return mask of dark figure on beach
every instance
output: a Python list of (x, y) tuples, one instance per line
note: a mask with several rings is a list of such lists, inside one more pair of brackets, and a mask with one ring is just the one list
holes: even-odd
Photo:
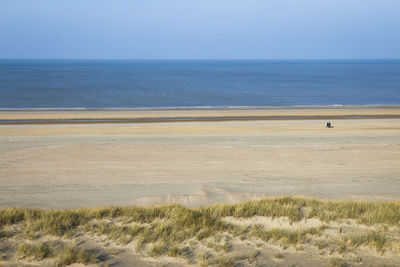
[(333, 127), (330, 122), (327, 122), (326, 127), (327, 128), (333, 128)]

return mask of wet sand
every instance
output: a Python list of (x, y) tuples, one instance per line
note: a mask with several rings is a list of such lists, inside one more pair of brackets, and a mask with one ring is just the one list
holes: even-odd
[[(311, 196), (326, 199), (367, 200), (400, 200), (400, 108), (393, 107), (379, 108), (341, 108), (249, 109), (189, 110), (47, 111), (0, 111), (0, 120), (76, 120), (158, 118), (175, 118), (184, 117), (197, 118), (206, 117), (211, 119), (199, 121), (180, 121), (136, 123), (80, 123), (0, 124), (0, 207), (72, 208), (87, 206), (133, 205), (145, 205), (179, 203), (189, 206), (198, 206), (216, 203), (229, 203), (268, 196), (295, 195)], [(258, 119), (222, 119), (226, 117), (255, 117), (265, 117)], [(333, 130), (325, 128), (327, 117), (334, 124)], [(270, 119), (266, 117), (303, 116), (300, 118)]]

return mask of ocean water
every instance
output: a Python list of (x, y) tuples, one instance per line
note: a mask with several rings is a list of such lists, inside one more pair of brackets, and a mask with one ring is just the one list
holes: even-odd
[(96, 109), (198, 107), (268, 106), (318, 106), (341, 105), (400, 105), (400, 60), (352, 60), (298, 61), (197, 61), (193, 60), (177, 61), (109, 60), (8, 60), (2, 59), (0, 63), (0, 109), (62, 109), (79, 108)]

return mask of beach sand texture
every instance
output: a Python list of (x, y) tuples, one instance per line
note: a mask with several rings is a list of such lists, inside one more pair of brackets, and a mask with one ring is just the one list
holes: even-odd
[[(118, 205), (146, 205), (177, 203), (192, 207), (220, 203), (229, 203), (269, 196), (296, 195), (309, 196), (328, 199), (363, 200), (400, 200), (400, 126), (400, 108), (353, 108), (313, 109), (270, 109), (135, 111), (0, 111), (0, 120), (124, 118), (202, 116), (309, 116), (315, 119), (289, 120), (269, 120), (199, 121), (144, 123), (96, 123), (0, 125), (0, 207), (70, 208)], [(395, 117), (388, 119), (335, 119), (335, 116), (360, 115), (389, 115)], [(330, 115), (334, 129), (325, 128), (326, 120), (315, 116)]]

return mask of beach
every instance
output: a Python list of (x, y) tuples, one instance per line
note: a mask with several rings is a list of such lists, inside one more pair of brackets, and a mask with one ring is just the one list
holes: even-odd
[[(72, 110), (0, 111), (0, 121), (12, 121), (0, 124), (0, 208), (14, 207), (59, 209), (116, 205), (120, 206), (135, 205), (144, 206), (175, 203), (195, 207), (219, 203), (234, 203), (251, 199), (289, 195), (313, 197), (332, 200), (352, 200), (389, 201), (400, 200), (400, 107), (304, 107), (299, 108), (174, 109), (166, 110)], [(325, 128), (327, 121), (331, 122), (335, 128)]]
[[(0, 110), (0, 265), (11, 266), (66, 266), (72, 263), (96, 266), (251, 266), (341, 266), (378, 265), (395, 266), (399, 262), (400, 182), (400, 107), (357, 107), (246, 108), (122, 110)], [(325, 127), (329, 121), (334, 128)]]

